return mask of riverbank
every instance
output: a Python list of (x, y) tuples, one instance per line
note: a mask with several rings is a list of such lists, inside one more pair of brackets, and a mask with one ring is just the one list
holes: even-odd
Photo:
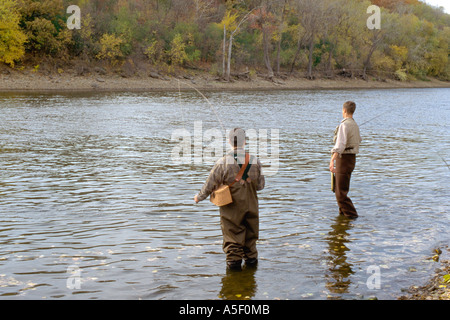
[[(431, 275), (429, 280), (425, 284), (421, 286), (414, 285), (409, 288), (405, 291), (406, 295), (401, 296), (397, 299), (402, 300), (450, 300), (450, 260), (440, 260), (438, 266), (435, 270), (433, 275)], [(431, 259), (438, 259), (442, 251), (440, 251)], [(450, 253), (450, 249), (448, 247), (443, 249)]]
[(387, 79), (380, 80), (372, 79), (367, 81), (358, 78), (338, 77), (331, 79), (317, 79), (311, 80), (301, 77), (278, 77), (271, 80), (256, 75), (250, 76), (246, 75), (242, 77), (236, 76), (230, 82), (224, 81), (218, 77), (205, 72), (197, 72), (193, 75), (186, 75), (166, 76), (152, 71), (147, 75), (139, 75), (127, 76), (107, 73), (99, 67), (97, 70), (85, 75), (79, 75), (75, 72), (64, 72), (49, 74), (43, 74), (38, 71), (18, 71), (4, 70), (0, 74), (0, 91), (127, 91), (139, 91), (184, 90), (191, 90), (195, 87), (200, 90), (268, 90), (291, 89), (345, 89), (396, 88), (450, 88), (450, 82), (442, 81), (435, 79), (430, 79), (426, 81), (408, 81), (404, 82)]

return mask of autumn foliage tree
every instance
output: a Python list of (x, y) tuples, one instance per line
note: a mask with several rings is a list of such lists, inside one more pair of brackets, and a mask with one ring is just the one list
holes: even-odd
[(67, 28), (64, 18), (64, 9), (62, 0), (46, 0), (42, 1), (32, 0), (18, 0), (18, 6), (21, 17), (20, 25), (27, 37), (26, 48), (28, 52), (56, 56), (61, 53), (65, 53), (68, 46), (71, 41), (71, 34)]
[(25, 53), (25, 49), (24, 45), (27, 38), (25, 34), (19, 26), (20, 16), (13, 0), (1, 0), (0, 5), (0, 63), (6, 63), (13, 67), (15, 62), (21, 58)]
[[(253, 74), (263, 74), (268, 80), (288, 74), (310, 78), (344, 76), (381, 79), (390, 77), (405, 81), (411, 79), (424, 79), (429, 76), (450, 81), (449, 53), (450, 37), (450, 14), (417, 0), (201, 0), (180, 0), (0, 0), (0, 62), (13, 67), (30, 56), (36, 61), (40, 59), (61, 59), (66, 62), (83, 61), (86, 65), (100, 63), (120, 68), (123, 62), (135, 61), (155, 69), (171, 72), (183, 69), (202, 69), (230, 80), (232, 70), (251, 70)], [(372, 3), (381, 7), (382, 25), (380, 30), (369, 30), (366, 25), (367, 9)], [(81, 30), (69, 30), (66, 25), (68, 15), (66, 9), (70, 3), (81, 8)]]
[(272, 51), (271, 44), (271, 40), (273, 35), (277, 28), (275, 15), (271, 11), (272, 4), (269, 2), (264, 2), (263, 5), (255, 10), (254, 11), (251, 16), (251, 23), (250, 27), (261, 31), (263, 56), (264, 64), (267, 70), (269, 80), (272, 79), (274, 75), (272, 65), (271, 56), (270, 52)]

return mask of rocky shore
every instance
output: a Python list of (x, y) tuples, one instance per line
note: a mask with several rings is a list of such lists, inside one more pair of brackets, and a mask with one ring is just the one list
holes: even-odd
[[(431, 277), (424, 285), (420, 286), (415, 285), (405, 290), (406, 294), (399, 297), (398, 300), (450, 300), (450, 260), (440, 260), (440, 256), (443, 250), (437, 249), (434, 255), (431, 259), (435, 260), (439, 264), (434, 273)], [(448, 247), (444, 249), (448, 254), (450, 250)]]
[(234, 75), (230, 81), (224, 81), (219, 77), (210, 74), (206, 72), (191, 72), (191, 74), (173, 75), (163, 75), (156, 72), (129, 75), (110, 73), (101, 68), (96, 68), (85, 74), (71, 70), (65, 71), (61, 69), (57, 72), (51, 73), (34, 70), (21, 71), (10, 69), (0, 70), (0, 91), (127, 91), (150, 91), (173, 90), (190, 90), (194, 87), (200, 90), (265, 90), (288, 89), (358, 89), (381, 88), (450, 88), (450, 82), (431, 79), (424, 81), (397, 81), (389, 79), (378, 80), (372, 79), (366, 81), (360, 78), (338, 77), (331, 79), (319, 79), (309, 80), (303, 77), (295, 76), (278, 77), (271, 79), (267, 79), (259, 75), (249, 75), (245, 73), (241, 75)]

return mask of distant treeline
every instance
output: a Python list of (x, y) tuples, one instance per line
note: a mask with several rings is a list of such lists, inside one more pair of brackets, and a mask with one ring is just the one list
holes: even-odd
[[(232, 73), (260, 73), (269, 77), (297, 73), (309, 77), (342, 75), (367, 77), (407, 79), (424, 79), (428, 76), (450, 81), (449, 53), (450, 33), (450, 15), (439, 9), (415, 0), (214, 0), (0, 0), (0, 63), (19, 69), (31, 65), (38, 70), (40, 62), (56, 61), (69, 64), (82, 61), (87, 65), (102, 63), (114, 69), (143, 62), (157, 70), (169, 73), (182, 69), (202, 69), (226, 78)], [(371, 14), (366, 11), (373, 3), (381, 8), (381, 23), (379, 29), (368, 29), (367, 21)], [(80, 29), (68, 29), (67, 22), (72, 13), (66, 11), (70, 4), (80, 7)]]

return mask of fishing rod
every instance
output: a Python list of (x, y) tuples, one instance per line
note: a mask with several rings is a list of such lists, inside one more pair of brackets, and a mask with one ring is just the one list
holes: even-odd
[(181, 102), (181, 94), (180, 81), (178, 81), (178, 100), (181, 107), (181, 114), (182, 118), (183, 128), (185, 127), (184, 112), (183, 104)]
[(370, 119), (359, 125), (360, 126), (361, 126), (372, 121), (373, 120), (374, 120), (382, 116), (384, 114), (379, 114), (381, 115), (378, 115)]
[(441, 158), (448, 168), (450, 171), (450, 166), (449, 165), (443, 157), (437, 152), (436, 152), (440, 158)]
[[(378, 115), (366, 121), (360, 125), (358, 126), (361, 126), (372, 121), (373, 120), (374, 120), (382, 116), (384, 114), (379, 114), (381, 115)], [(435, 151), (436, 153), (442, 160), (445, 164), (450, 171), (450, 166), (444, 158), (436, 151)]]

